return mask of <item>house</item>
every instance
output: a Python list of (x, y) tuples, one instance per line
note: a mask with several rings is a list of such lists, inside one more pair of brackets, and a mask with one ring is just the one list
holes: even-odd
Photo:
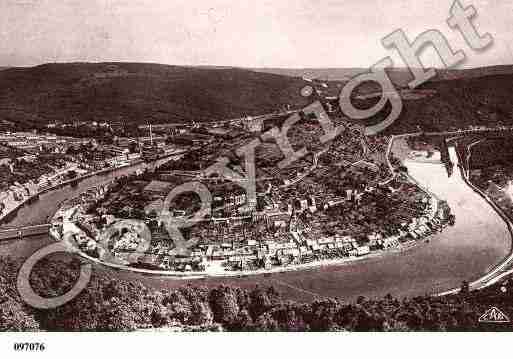
[(361, 256), (366, 255), (370, 253), (370, 249), (369, 246), (361, 246), (356, 248), (356, 252), (357, 256)]
[(399, 246), (399, 236), (389, 236), (391, 237), (387, 237), (382, 240), (382, 245), (383, 249), (394, 248)]
[(274, 227), (277, 228), (285, 228), (286, 226), (286, 222), (282, 220), (277, 220), (279, 221), (274, 221)]
[(261, 132), (263, 128), (263, 119), (259, 118), (252, 118), (250, 115), (242, 120), (243, 125), (244, 129), (250, 132)]
[(299, 200), (298, 206), (300, 211), (303, 211), (307, 209), (308, 207), (308, 201), (305, 199), (301, 199), (303, 200)]
[(255, 240), (247, 240), (247, 245), (250, 246), (255, 246), (257, 245), (257, 241)]
[(376, 249), (380, 247), (382, 240), (382, 235), (378, 233), (373, 233), (368, 235), (367, 236), (367, 245), (372, 249)]

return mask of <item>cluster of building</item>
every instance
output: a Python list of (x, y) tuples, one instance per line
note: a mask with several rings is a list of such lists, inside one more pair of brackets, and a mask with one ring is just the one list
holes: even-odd
[[(329, 235), (315, 227), (315, 221), (305, 221), (302, 215), (306, 213), (313, 214), (325, 211), (348, 202), (358, 203), (366, 191), (347, 190), (346, 195), (336, 200), (313, 196), (298, 198), (292, 203), (275, 203), (267, 193), (259, 193), (252, 211), (237, 211), (247, 203), (246, 195), (242, 193), (228, 194), (224, 197), (214, 198), (216, 204), (222, 204), (224, 217), (214, 214), (190, 228), (189, 239), (196, 241), (187, 255), (175, 256), (173, 241), (166, 231), (165, 226), (158, 218), (151, 217), (149, 206), (144, 218), (139, 218), (146, 222), (152, 233), (152, 242), (149, 250), (137, 256), (134, 263), (132, 255), (142, 240), (140, 231), (126, 231), (114, 238), (111, 250), (115, 258), (125, 264), (147, 268), (178, 271), (209, 271), (211, 267), (226, 271), (237, 270), (268, 270), (278, 266), (304, 264), (317, 261), (366, 256), (374, 251), (385, 250), (398, 247), (407, 241), (419, 240), (440, 229), (448, 223), (450, 211), (431, 197), (424, 197), (425, 210), (422, 216), (406, 221), (395, 231), (386, 230), (370, 232), (365, 238), (339, 234)], [(101, 201), (110, 189), (110, 185), (106, 185), (85, 193), (76, 203), (82, 206), (83, 210), (78, 212), (77, 222), (95, 239), (82, 239), (80, 244), (85, 252), (97, 256), (98, 246), (93, 242), (102, 237), (101, 229), (116, 221), (115, 217), (106, 213), (101, 215), (101, 220), (96, 216), (86, 214), (90, 205)], [(169, 188), (169, 183), (149, 183), (143, 190), (155, 195), (165, 193)], [(161, 193), (162, 186), (167, 188)]]
[(251, 216), (220, 219), (212, 219), (192, 232), (191, 237), (200, 238), (200, 243), (191, 254), (190, 263), (204, 263), (211, 261), (222, 261), (227, 270), (269, 269), (273, 267), (291, 264), (302, 264), (314, 261), (363, 256), (377, 250), (385, 250), (398, 247), (403, 243), (424, 238), (446, 225), (449, 219), (449, 213), (441, 209), (436, 200), (432, 198), (423, 216), (404, 223), (394, 233), (376, 232), (370, 233), (364, 238), (357, 238), (347, 235), (329, 235), (312, 229), (313, 222), (303, 221), (299, 218), (301, 211), (317, 212), (329, 204), (316, 206), (314, 198), (298, 200), (299, 204), (287, 212), (270, 209), (255, 213)]
[[(219, 156), (233, 157), (233, 150), (261, 133), (266, 124), (262, 118), (244, 118), (235, 123), (218, 123), (207, 125), (170, 125), (166, 127), (148, 126), (150, 141), (154, 145), (153, 131), (165, 133), (172, 143), (187, 142), (188, 153), (173, 165), (140, 178), (131, 179), (133, 185), (123, 187), (124, 196), (110, 196), (100, 210), (92, 204), (101, 202), (112, 188), (103, 188), (84, 195), (77, 204), (80, 208), (75, 219), (90, 237), (81, 239), (82, 249), (98, 257), (98, 247), (94, 242), (100, 240), (106, 228), (125, 215), (144, 221), (151, 232), (151, 246), (143, 253), (133, 256), (142, 240), (142, 234), (136, 227), (112, 234), (110, 251), (119, 261), (128, 265), (176, 271), (198, 271), (269, 270), (276, 267), (352, 257), (361, 257), (375, 252), (399, 247), (407, 242), (419, 240), (440, 229), (451, 220), (447, 207), (428, 195), (407, 186), (403, 196), (393, 194), (404, 189), (394, 189), (392, 184), (382, 184), (381, 180), (391, 176), (382, 158), (376, 156), (385, 152), (386, 140), (364, 141), (360, 127), (350, 126), (327, 147), (309, 147), (309, 159), (301, 159), (286, 168), (276, 168), (272, 154), (262, 160), (261, 153), (257, 153), (257, 198), (249, 198), (234, 178), (205, 175), (204, 170)], [(169, 192), (176, 184), (197, 180), (206, 185), (212, 193), (212, 210), (208, 216), (182, 233), (191, 246), (178, 253), (165, 225), (157, 214)], [(306, 138), (316, 138), (322, 131), (319, 126), (307, 121), (303, 127), (290, 132), (291, 143), (296, 147)], [(399, 208), (393, 219), (373, 222), (379, 210), (386, 207), (379, 204), (392, 198)], [(171, 211), (174, 216), (192, 215), (195, 205), (189, 198)], [(233, 171), (242, 173), (241, 163), (235, 159), (231, 165)], [(348, 218), (361, 227), (355, 231), (344, 223)], [(410, 196), (409, 189), (415, 192)]]
[[(52, 172), (41, 175), (39, 178), (23, 183), (15, 182), (6, 189), (0, 192), (0, 220), (1, 220), (24, 203), (32, 199), (35, 199), (39, 193), (68, 179), (67, 174), (73, 171), (77, 176), (86, 172), (86, 171), (79, 169), (77, 164), (71, 163), (66, 163), (63, 167), (54, 169)], [(16, 169), (10, 164), (10, 171), (14, 171)]]
[(65, 153), (69, 146), (77, 146), (88, 143), (91, 140), (78, 138), (53, 135), (54, 134), (42, 134), (34, 132), (7, 132), (0, 134), (0, 142), (14, 148), (31, 153), (44, 152)]
[(10, 214), (27, 201), (35, 199), (40, 192), (74, 178), (92, 171), (128, 166), (132, 161), (137, 161), (149, 153), (160, 155), (177, 149), (173, 148), (162, 148), (161, 142), (156, 143), (155, 150), (143, 148), (140, 152), (132, 153), (129, 149), (135, 140), (121, 138), (116, 140), (113, 144), (100, 144), (97, 140), (62, 136), (51, 134), (43, 134), (34, 132), (5, 132), (0, 134), (0, 146), (2, 150), (0, 154), (0, 166), (3, 170), (0, 176), (0, 220)]

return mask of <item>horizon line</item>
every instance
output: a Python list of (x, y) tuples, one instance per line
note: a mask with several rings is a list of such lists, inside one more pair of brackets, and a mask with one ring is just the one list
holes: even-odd
[[(254, 67), (250, 66), (228, 65), (206, 64), (199, 64), (195, 65), (187, 64), (176, 64), (140, 61), (65, 61), (63, 62), (45, 62), (33, 65), (1, 65), (0, 68), (4, 69), (21, 68), (32, 68), (45, 65), (68, 64), (139, 64), (158, 65), (180, 67), (194, 67), (198, 68), (205, 67), (256, 70), (268, 70), (272, 69), (277, 70), (324, 70), (347, 69), (356, 69), (360, 70), (364, 69), (368, 69), (371, 67), (359, 66), (349, 66), (345, 67), (341, 66), (309, 67), (290, 67), (274, 66)], [(499, 64), (470, 67), (462, 67), (449, 68), (428, 66), (423, 69), (427, 69), (461, 71), (475, 69), (481, 69), (495, 67), (504, 67), (513, 66), (513, 62), (509, 64)], [(386, 69), (395, 70), (408, 70), (412, 68), (405, 66), (393, 66)]]

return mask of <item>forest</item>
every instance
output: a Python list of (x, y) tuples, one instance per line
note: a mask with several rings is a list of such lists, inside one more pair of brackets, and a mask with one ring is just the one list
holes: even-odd
[[(62, 306), (51, 309), (36, 309), (28, 306), (21, 299), (15, 287), (17, 273), (20, 263), (8, 257), (0, 257), (0, 331), (128, 331), (167, 328), (179, 331), (490, 331), (512, 331), (511, 323), (489, 324), (479, 322), (479, 317), (494, 305), (509, 316), (513, 313), (512, 296), (513, 286), (509, 280), (479, 292), (470, 292), (467, 283), (463, 283), (459, 294), (441, 297), (426, 296), (410, 298), (396, 298), (387, 294), (383, 299), (359, 297), (355, 302), (347, 302), (342, 298), (333, 298), (304, 303), (284, 300), (273, 287), (256, 287), (251, 290), (225, 286), (208, 289), (200, 286), (185, 285), (178, 289), (159, 291), (147, 288), (139, 283), (121, 281), (95, 271), (89, 284), (77, 297)], [(43, 297), (60, 296), (71, 288), (78, 277), (81, 263), (78, 259), (47, 258), (40, 261), (31, 273), (30, 282), (35, 291)]]

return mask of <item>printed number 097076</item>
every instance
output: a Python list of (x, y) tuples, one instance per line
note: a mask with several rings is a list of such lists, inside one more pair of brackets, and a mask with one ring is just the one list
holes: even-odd
[(14, 350), (17, 351), (44, 351), (45, 349), (45, 344), (43, 343), (30, 343), (24, 342), (26, 343), (14, 343)]

